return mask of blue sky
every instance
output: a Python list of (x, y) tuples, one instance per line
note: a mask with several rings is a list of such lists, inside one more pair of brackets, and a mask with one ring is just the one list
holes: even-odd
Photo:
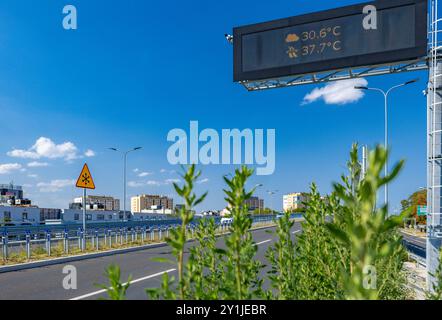
[[(343, 171), (351, 144), (355, 141), (373, 146), (383, 141), (383, 101), (379, 94), (371, 93), (354, 103), (343, 105), (331, 105), (318, 101), (302, 105), (304, 97), (318, 86), (307, 86), (250, 93), (232, 81), (232, 48), (222, 36), (235, 26), (258, 22), (356, 3), (361, 1), (190, 1), (106, 1), (102, 0), (42, 1), (4, 0), (0, 4), (0, 104), (2, 137), (0, 146), (0, 183), (12, 181), (25, 186), (27, 196), (43, 207), (67, 207), (69, 200), (82, 193), (71, 185), (87, 160), (97, 187), (95, 193), (122, 197), (122, 156), (105, 149), (111, 147), (126, 149), (140, 145), (144, 148), (128, 157), (128, 196), (143, 193), (173, 195), (170, 181), (178, 178), (176, 172), (179, 168), (168, 164), (166, 154), (170, 144), (166, 140), (167, 133), (174, 128), (189, 130), (189, 122), (197, 119), (201, 128), (227, 129), (232, 128), (276, 128), (276, 170), (272, 176), (254, 176), (250, 184), (261, 183), (265, 185), (256, 193), (270, 203), (266, 190), (279, 190), (272, 202), (281, 208), (283, 193), (308, 190), (309, 184), (314, 180), (323, 193), (330, 192), (332, 181), (337, 181)], [(390, 140), (392, 147), (392, 162), (406, 158), (406, 168), (390, 188), (392, 206), (397, 208), (399, 201), (426, 184), (426, 102), (422, 92), (426, 85), (427, 72), (367, 78), (370, 86), (386, 88), (416, 77), (422, 78), (419, 83), (392, 94), (390, 114)], [(224, 208), (222, 175), (232, 171), (232, 166), (202, 166), (204, 182), (197, 186), (197, 192), (209, 191), (209, 196), (201, 208)], [(78, 29), (67, 31), (62, 28), (62, 7), (68, 4), (74, 4), (78, 11)]]

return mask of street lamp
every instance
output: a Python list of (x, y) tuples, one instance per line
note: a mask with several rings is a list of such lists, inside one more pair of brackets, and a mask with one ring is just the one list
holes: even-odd
[(270, 196), (270, 201), (271, 203), (270, 206), (273, 214), (273, 210), (274, 211), (272, 207), (273, 207), (273, 195), (277, 193), (280, 190), (267, 190), (267, 192)]
[[(378, 88), (372, 88), (364, 86), (355, 86), (354, 89), (365, 90), (376, 91), (382, 93), (384, 97), (384, 140), (385, 148), (388, 149), (388, 97), (391, 92), (396, 89), (410, 84), (416, 83), (420, 79), (414, 79), (398, 85), (392, 87), (386, 91), (382, 89)], [(385, 203), (388, 207), (388, 182), (385, 186), (385, 194), (384, 199)], [(385, 176), (389, 175), (388, 174), (388, 158), (385, 164)]]
[[(260, 216), (261, 212), (260, 200), (258, 196), (258, 208), (259, 214)], [(259, 183), (261, 184), (256, 184), (254, 188), (256, 189), (263, 186), (263, 184)]]
[(111, 150), (117, 152), (122, 152), (124, 156), (124, 191), (123, 206), (124, 216), (126, 213), (126, 171), (127, 155), (131, 152), (136, 151), (142, 149), (142, 147), (136, 147), (134, 148), (123, 152), (115, 148), (108, 148)]

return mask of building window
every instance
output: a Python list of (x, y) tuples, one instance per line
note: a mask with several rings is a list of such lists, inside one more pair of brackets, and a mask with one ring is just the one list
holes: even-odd
[(23, 212), (22, 215), (22, 221), (28, 220), (28, 213), (27, 212)]
[(79, 214), (74, 214), (74, 220), (78, 221), (80, 216)]
[(113, 218), (113, 216), (112, 215), (108, 215), (108, 220), (112, 220)]
[(104, 220), (105, 216), (102, 214), (98, 214), (97, 216), (97, 220), (101, 221)]
[(91, 221), (92, 219), (92, 214), (86, 214), (86, 220)]

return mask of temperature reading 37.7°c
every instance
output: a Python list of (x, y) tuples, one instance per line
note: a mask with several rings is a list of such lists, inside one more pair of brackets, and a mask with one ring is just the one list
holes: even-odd
[(299, 35), (295, 33), (289, 33), (285, 38), (288, 48), (286, 52), (291, 59), (295, 59), (301, 56), (306, 56), (318, 54), (323, 54), (327, 50), (339, 51), (342, 49), (340, 37), (342, 31), (340, 26), (336, 26), (332, 27), (328, 27), (317, 30), (304, 31)]

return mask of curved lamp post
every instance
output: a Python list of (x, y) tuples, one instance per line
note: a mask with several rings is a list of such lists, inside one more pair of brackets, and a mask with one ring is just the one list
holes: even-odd
[[(363, 86), (354, 86), (355, 89), (363, 90), (376, 91), (382, 93), (384, 97), (384, 119), (385, 117), (384, 124), (384, 144), (386, 149), (388, 149), (388, 97), (391, 92), (396, 89), (419, 81), (419, 79), (414, 79), (404, 83), (394, 86), (385, 91), (379, 88), (374, 88)], [(384, 200), (386, 205), (388, 206), (388, 184), (386, 184), (385, 189)], [(388, 159), (387, 159), (384, 170), (386, 177), (388, 174)]]
[(123, 206), (124, 216), (126, 213), (126, 171), (127, 155), (131, 152), (136, 151), (142, 149), (142, 147), (136, 147), (126, 151), (121, 151), (116, 148), (110, 148), (108, 149), (117, 152), (122, 152), (124, 157), (124, 191)]

